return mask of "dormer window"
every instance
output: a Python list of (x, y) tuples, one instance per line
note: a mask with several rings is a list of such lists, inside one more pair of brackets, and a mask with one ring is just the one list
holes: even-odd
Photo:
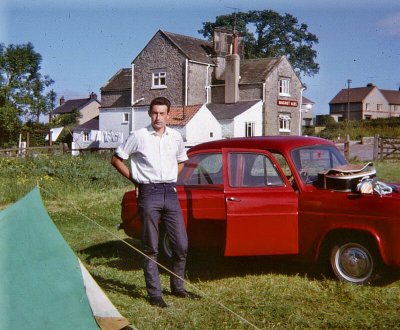
[(290, 96), (290, 79), (284, 78), (283, 78), (279, 80), (279, 95), (282, 96)]
[(166, 73), (167, 72), (163, 71), (152, 72), (152, 88), (155, 89), (166, 88)]

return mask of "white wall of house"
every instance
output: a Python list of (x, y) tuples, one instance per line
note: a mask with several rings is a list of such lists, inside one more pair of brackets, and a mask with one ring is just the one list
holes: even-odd
[(133, 131), (148, 126), (151, 122), (151, 120), (148, 114), (148, 107), (139, 107), (141, 108), (136, 107), (135, 109), (134, 107), (133, 118)]
[(254, 128), (252, 136), (262, 136), (262, 125), (263, 121), (262, 110), (262, 101), (260, 101), (251, 107), (251, 108), (239, 115), (234, 118), (233, 128), (234, 130), (234, 137), (246, 137), (246, 123), (254, 123)]
[(99, 129), (102, 133), (104, 137), (100, 143), (100, 148), (115, 148), (128, 137), (131, 130), (131, 119), (132, 114), (130, 106), (125, 108), (114, 108), (100, 109), (99, 118)]
[(378, 88), (374, 88), (365, 98), (363, 101), (363, 119), (370, 118), (372, 119), (377, 118), (385, 118), (390, 116), (390, 107), (385, 97)]
[(235, 127), (234, 119), (227, 119), (225, 120), (220, 120), (219, 122), (221, 126), (222, 137), (225, 138), (230, 138), (234, 137), (234, 125)]
[(78, 123), (79, 125), (84, 123), (90, 120), (99, 115), (99, 110), (100, 104), (96, 101), (92, 101), (80, 110), (81, 117), (79, 118)]
[(183, 136), (187, 143), (191, 144), (213, 140), (222, 139), (222, 133), (221, 126), (219, 123), (204, 104), (199, 110), (187, 124), (184, 131)]

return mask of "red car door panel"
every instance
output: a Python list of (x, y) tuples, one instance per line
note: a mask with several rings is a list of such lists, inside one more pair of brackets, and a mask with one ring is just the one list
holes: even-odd
[(224, 184), (227, 218), (225, 255), (229, 256), (248, 255), (264, 255), (293, 254), (298, 253), (298, 196), (278, 166), (274, 158), (269, 152), (258, 150), (249, 152), (245, 150), (235, 149), (223, 149), (224, 169)]

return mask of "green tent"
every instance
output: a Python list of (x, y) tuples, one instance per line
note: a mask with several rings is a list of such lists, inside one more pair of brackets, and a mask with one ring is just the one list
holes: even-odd
[(45, 209), (38, 188), (36, 188), (17, 202), (0, 213), (0, 329), (98, 329), (121, 329), (129, 325), (126, 319), (122, 317), (101, 290), (65, 241), (52, 221)]

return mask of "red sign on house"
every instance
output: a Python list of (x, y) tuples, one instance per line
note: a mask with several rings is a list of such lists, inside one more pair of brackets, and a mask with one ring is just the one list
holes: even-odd
[(297, 101), (289, 100), (284, 100), (278, 99), (277, 101), (277, 105), (280, 106), (296, 107), (298, 106), (298, 102)]

